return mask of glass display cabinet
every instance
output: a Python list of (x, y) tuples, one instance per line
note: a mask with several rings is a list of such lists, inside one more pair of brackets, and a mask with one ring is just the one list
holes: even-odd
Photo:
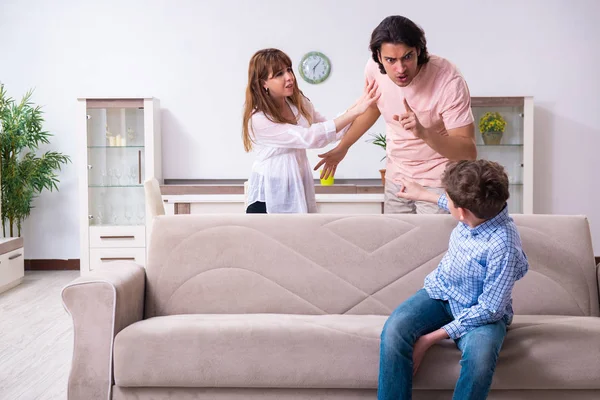
[(78, 98), (78, 125), (80, 161), (79, 165), (81, 244), (80, 266), (82, 274), (88, 273), (103, 263), (118, 260), (130, 260), (145, 266), (147, 236), (146, 224), (148, 223), (143, 183), (147, 178), (156, 177), (162, 184), (161, 162), (160, 100), (152, 98), (102, 99)]
[[(508, 203), (510, 213), (533, 213), (533, 116), (534, 106), (532, 97), (472, 97), (471, 103), (474, 119), (478, 158), (495, 161), (504, 166), (509, 178), (510, 197)], [(480, 132), (480, 120), (488, 113), (488, 117), (497, 118), (497, 112), (505, 123), (503, 133), (495, 132)]]

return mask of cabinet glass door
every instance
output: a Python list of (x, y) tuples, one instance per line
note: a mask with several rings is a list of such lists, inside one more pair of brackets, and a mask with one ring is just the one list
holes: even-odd
[[(508, 176), (510, 196), (508, 203), (509, 213), (523, 213), (523, 191), (524, 141), (523, 106), (473, 106), (473, 114), (475, 121), (475, 133), (477, 146), (478, 158), (485, 159), (497, 162), (503, 166)], [(481, 117), (488, 112), (497, 112), (503, 117), (506, 122), (505, 130), (499, 143), (493, 144), (485, 144), (481, 133), (478, 126)]]
[(90, 225), (145, 225), (145, 204), (143, 184), (145, 151), (144, 134), (144, 109), (139, 107), (99, 108), (91, 108), (88, 104), (87, 113), (87, 140), (89, 221)]

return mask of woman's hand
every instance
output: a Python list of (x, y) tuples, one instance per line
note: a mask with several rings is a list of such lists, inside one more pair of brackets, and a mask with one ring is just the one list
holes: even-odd
[(347, 110), (353, 113), (358, 116), (364, 113), (368, 108), (372, 106), (377, 102), (381, 95), (381, 93), (377, 93), (378, 86), (375, 80), (370, 82), (366, 81), (363, 93), (359, 99)]

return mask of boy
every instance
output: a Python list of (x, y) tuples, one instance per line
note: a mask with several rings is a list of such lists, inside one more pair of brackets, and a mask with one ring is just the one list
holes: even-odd
[(515, 282), (524, 276), (528, 269), (528, 261), (521, 247), (521, 241), (515, 225), (508, 214), (506, 201), (509, 197), (507, 174), (499, 164), (485, 160), (450, 162), (441, 180), (446, 193), (441, 195), (427, 190), (417, 183), (400, 180), (403, 189), (397, 195), (405, 199), (437, 203), (439, 207), (447, 210), (460, 222), (451, 234), (448, 250), (437, 268), (426, 277), (424, 287), (400, 305), (386, 321), (381, 337), (378, 399), (411, 399), (412, 380), (427, 349), (443, 339), (452, 338), (462, 353), (460, 375), (455, 388), (453, 399), (460, 400), (487, 398), (500, 349), (513, 315), (511, 294)]

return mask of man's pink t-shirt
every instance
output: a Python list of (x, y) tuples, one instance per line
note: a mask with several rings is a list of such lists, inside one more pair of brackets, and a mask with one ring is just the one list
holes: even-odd
[(407, 178), (424, 186), (441, 187), (441, 178), (448, 160), (410, 132), (403, 129), (398, 121), (393, 120), (393, 115), (402, 115), (406, 110), (403, 102), (405, 98), (422, 125), (427, 128), (431, 127), (441, 135), (449, 135), (446, 131), (472, 124), (473, 119), (469, 89), (462, 75), (452, 63), (445, 59), (431, 55), (428, 63), (422, 66), (417, 75), (407, 87), (399, 87), (386, 75), (381, 73), (378, 66), (371, 58), (368, 62), (365, 71), (366, 79), (377, 81), (381, 97), (376, 104), (386, 122), (387, 152), (386, 179), (393, 180), (400, 178)]

